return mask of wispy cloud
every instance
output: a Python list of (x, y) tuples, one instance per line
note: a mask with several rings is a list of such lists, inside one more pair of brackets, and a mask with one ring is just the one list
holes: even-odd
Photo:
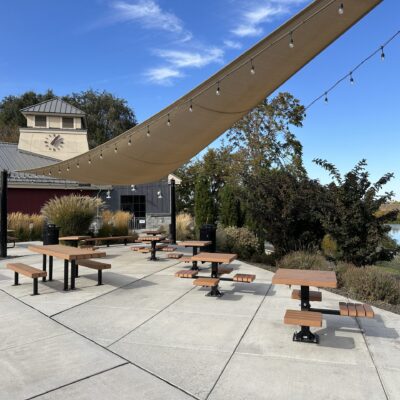
[(158, 68), (153, 68), (146, 71), (144, 75), (148, 80), (150, 82), (162, 85), (169, 86), (173, 84), (173, 78), (179, 78), (185, 75), (179, 70), (175, 68), (167, 67), (160, 67)]
[(232, 49), (240, 49), (242, 48), (242, 44), (239, 42), (231, 40), (224, 40), (224, 43), (225, 47)]
[(259, 4), (251, 3), (243, 13), (239, 23), (235, 28), (231, 30), (231, 33), (238, 37), (259, 36), (264, 32), (263, 29), (262, 24), (282, 15), (289, 13), (291, 10), (291, 6), (306, 2), (308, 0), (267, 0)]
[(156, 50), (157, 55), (165, 60), (169, 63), (177, 68), (187, 68), (191, 67), (200, 68), (205, 66), (211, 63), (219, 63), (223, 62), (223, 57), (224, 53), (222, 49), (214, 47), (213, 48), (205, 49), (203, 52), (195, 51), (163, 50)]

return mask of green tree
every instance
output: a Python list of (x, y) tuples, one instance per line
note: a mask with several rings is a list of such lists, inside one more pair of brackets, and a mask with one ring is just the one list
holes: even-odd
[(227, 183), (220, 192), (220, 198), (219, 221), (223, 226), (228, 227), (230, 226), (239, 227), (243, 226), (243, 213), (241, 207), (241, 203), (238, 195), (233, 186), (229, 183)]
[(378, 212), (381, 206), (390, 201), (393, 196), (393, 192), (387, 192), (381, 195), (379, 193), (382, 189), (393, 177), (393, 173), (387, 173), (374, 183), (370, 182), (368, 173), (366, 169), (367, 163), (364, 159), (357, 163), (354, 168), (342, 177), (337, 168), (325, 160), (315, 159), (314, 162), (328, 171), (333, 180), (327, 187), (327, 194), (321, 218), (322, 223), (326, 231), (335, 239), (344, 260), (359, 266), (373, 264), (379, 260), (390, 260), (397, 251), (397, 246), (392, 245), (387, 249), (389, 227), (387, 223), (395, 219), (399, 211), (395, 209), (381, 216)]
[(32, 91), (29, 91), (19, 96), (10, 95), (3, 98), (0, 103), (0, 140), (14, 143), (18, 142), (19, 134), (19, 127), (26, 127), (26, 120), (20, 111), (21, 109), (50, 99), (56, 96), (50, 88), (45, 94), (38, 94)]
[(215, 204), (211, 195), (210, 184), (210, 178), (204, 175), (200, 175), (197, 179), (195, 189), (195, 204), (194, 208), (195, 212), (195, 223), (197, 230), (204, 224), (214, 224), (216, 219), (215, 208)]
[(80, 109), (86, 113), (89, 146), (92, 148), (107, 141), (131, 128), (137, 124), (136, 118), (133, 110), (128, 105), (126, 100), (116, 97), (110, 93), (105, 91), (101, 92), (92, 90), (89, 90), (78, 93), (74, 93), (63, 97), (64, 100)]

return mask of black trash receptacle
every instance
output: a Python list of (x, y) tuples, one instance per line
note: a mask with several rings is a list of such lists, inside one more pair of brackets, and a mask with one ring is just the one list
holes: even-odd
[(59, 227), (58, 227), (53, 224), (46, 224), (44, 225), (43, 234), (43, 245), (46, 245), (59, 244)]
[(212, 241), (212, 244), (208, 246), (202, 248), (202, 252), (215, 252), (216, 250), (216, 226), (211, 224), (206, 224), (201, 226), (200, 231), (200, 240), (205, 241)]

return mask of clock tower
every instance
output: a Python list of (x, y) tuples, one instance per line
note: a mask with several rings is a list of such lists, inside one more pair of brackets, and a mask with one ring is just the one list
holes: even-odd
[(20, 110), (27, 120), (27, 127), (20, 128), (20, 134), (18, 146), (18, 150), (49, 157), (60, 160), (66, 160), (86, 152), (89, 150), (86, 125), (86, 117), (84, 112), (62, 100), (58, 97)]

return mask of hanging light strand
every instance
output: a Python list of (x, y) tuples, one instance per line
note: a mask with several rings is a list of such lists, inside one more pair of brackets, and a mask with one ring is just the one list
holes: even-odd
[(317, 102), (322, 99), (324, 99), (326, 103), (327, 96), (330, 92), (334, 90), (337, 86), (343, 82), (343, 81), (348, 80), (353, 84), (354, 80), (353, 74), (367, 62), (375, 56), (380, 53), (381, 60), (385, 60), (385, 55), (384, 50), (388, 44), (389, 44), (400, 35), (400, 30), (399, 30), (387, 40), (384, 44), (380, 46), (359, 63), (347, 74), (342, 77), (337, 81), (328, 89), (324, 91), (321, 95), (316, 98), (311, 102), (309, 104), (306, 108), (306, 110), (312, 106)]

